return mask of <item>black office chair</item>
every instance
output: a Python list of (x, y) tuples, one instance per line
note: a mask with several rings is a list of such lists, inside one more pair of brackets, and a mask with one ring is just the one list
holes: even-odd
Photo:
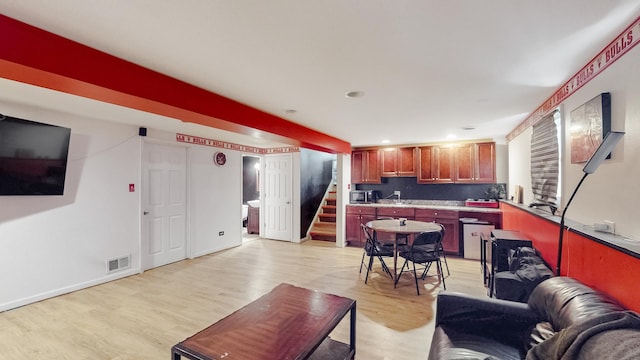
[(408, 250), (399, 252), (399, 256), (405, 259), (399, 275), (396, 280), (396, 285), (406, 267), (409, 271), (409, 261), (413, 266), (413, 271), (417, 293), (420, 296), (417, 271), (416, 270), (416, 264), (422, 265), (424, 268), (420, 278), (424, 280), (432, 264), (436, 262), (438, 277), (442, 283), (444, 289), (446, 290), (444, 275), (440, 258), (441, 254), (440, 249), (444, 231), (439, 231), (435, 232), (425, 232), (421, 233), (416, 237)]
[(367, 226), (361, 223), (361, 227), (365, 235), (365, 241), (366, 239), (360, 267), (360, 274), (364, 263), (365, 254), (369, 257), (365, 279), (365, 284), (367, 284), (369, 272), (372, 269), (374, 258), (377, 257), (382, 265), (383, 271), (389, 275), (393, 279), (391, 272), (384, 261), (383, 257), (393, 257), (394, 255), (393, 249), (386, 246), (382, 246), (376, 239), (373, 230), (366, 227)]

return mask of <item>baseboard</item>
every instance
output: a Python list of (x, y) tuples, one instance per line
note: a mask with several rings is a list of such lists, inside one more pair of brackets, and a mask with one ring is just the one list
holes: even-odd
[(51, 298), (98, 285), (140, 273), (140, 268), (133, 268), (135, 269), (130, 269), (113, 274), (97, 279), (49, 291), (5, 303), (0, 304), (0, 312), (2, 312), (20, 307)]

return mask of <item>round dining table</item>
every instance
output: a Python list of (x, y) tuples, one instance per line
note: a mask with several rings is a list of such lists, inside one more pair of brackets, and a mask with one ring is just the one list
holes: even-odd
[(367, 222), (365, 226), (377, 232), (391, 233), (395, 234), (393, 245), (394, 245), (394, 288), (397, 281), (397, 268), (398, 246), (398, 240), (406, 238), (409, 244), (410, 235), (418, 234), (424, 232), (437, 232), (442, 230), (441, 225), (433, 222), (429, 222), (401, 219), (382, 219)]

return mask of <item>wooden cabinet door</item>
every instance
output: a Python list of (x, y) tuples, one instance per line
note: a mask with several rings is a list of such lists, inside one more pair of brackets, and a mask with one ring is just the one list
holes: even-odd
[(480, 143), (476, 144), (476, 169), (475, 182), (482, 183), (496, 183), (496, 173), (495, 164), (496, 160), (495, 155), (495, 143), (491, 142), (486, 143)]
[(489, 142), (485, 143), (464, 144), (457, 146), (456, 152), (455, 181), (459, 183), (495, 183), (495, 143)]
[(379, 159), (379, 153), (377, 149), (373, 150), (357, 150), (352, 152), (351, 157), (351, 182), (355, 184), (360, 184), (364, 183), (369, 184), (377, 184), (381, 183)]
[(360, 215), (356, 214), (347, 214), (345, 217), (346, 227), (345, 236), (347, 241), (350, 245), (356, 243), (360, 243), (361, 230), (360, 227)]
[(434, 165), (433, 152), (433, 146), (424, 146), (422, 147), (418, 147), (418, 160), (417, 183), (429, 183), (435, 181), (435, 174), (433, 170)]
[(415, 213), (415, 217), (417, 221), (433, 222), (442, 224), (445, 229), (445, 235), (443, 239), (443, 247), (446, 253), (451, 254), (459, 255), (459, 215), (457, 211), (449, 210), (425, 209), (416, 209)]
[(446, 253), (450, 253), (452, 254), (459, 255), (459, 235), (458, 220), (446, 219), (436, 219), (436, 222), (442, 224), (445, 229), (445, 235), (442, 242), (443, 243), (443, 247)]
[(405, 147), (403, 148), (397, 148), (397, 176), (403, 176), (407, 177), (416, 176), (417, 172), (416, 159), (416, 147)]
[(361, 224), (365, 224), (368, 222), (376, 219), (376, 207), (356, 206), (350, 206), (352, 205), (346, 207), (345, 224), (346, 225), (345, 236), (349, 246), (361, 247), (364, 246), (365, 240), (363, 232), (361, 228)]
[(419, 158), (418, 174), (417, 183), (454, 183), (455, 157), (454, 148), (445, 146), (425, 146), (418, 148)]
[(435, 154), (436, 163), (435, 172), (436, 178), (433, 182), (440, 183), (452, 183), (455, 179), (454, 175), (455, 165), (455, 153), (453, 147), (445, 146), (438, 146), (434, 148)]
[(364, 158), (366, 156), (364, 151), (353, 151), (351, 155), (351, 183), (357, 184), (359, 183), (363, 183), (365, 176), (363, 170), (364, 170), (364, 166), (366, 162)]
[(379, 159), (379, 152), (376, 148), (376, 150), (368, 150), (364, 153), (366, 153), (366, 163), (364, 171), (365, 175), (364, 183), (373, 184), (377, 184), (381, 183)]
[(380, 151), (381, 176), (386, 177), (393, 177), (397, 176), (398, 161), (398, 149), (394, 148), (387, 148)]
[(455, 170), (455, 181), (461, 183), (470, 183), (475, 182), (475, 169), (476, 165), (475, 152), (475, 144), (461, 144), (455, 148), (455, 155), (456, 159)]
[(380, 150), (381, 176), (388, 177), (416, 176), (417, 171), (416, 167), (415, 152), (415, 147), (404, 147), (400, 148), (388, 148)]

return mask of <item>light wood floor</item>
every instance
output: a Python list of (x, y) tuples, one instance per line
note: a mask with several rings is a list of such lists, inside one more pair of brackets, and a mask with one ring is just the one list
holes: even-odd
[[(422, 283), (421, 295), (417, 297), (412, 275), (403, 276), (395, 290), (389, 278), (384, 275), (377, 260), (368, 283), (364, 285), (364, 273), (358, 274), (362, 250), (355, 248), (336, 248), (333, 243), (310, 241), (300, 244), (259, 239), (247, 242), (242, 246), (193, 260), (182, 261), (133, 276), (12, 310), (0, 313), (0, 359), (170, 359), (170, 347), (224, 317), (269, 291), (278, 284), (283, 282), (357, 299), (357, 359), (423, 359), (427, 356), (434, 326), (434, 298), (441, 289), (433, 276)], [(446, 279), (447, 289), (486, 297), (478, 261), (449, 257), (451, 275)], [(332, 338), (348, 342), (348, 319), (340, 324), (332, 334)]]

